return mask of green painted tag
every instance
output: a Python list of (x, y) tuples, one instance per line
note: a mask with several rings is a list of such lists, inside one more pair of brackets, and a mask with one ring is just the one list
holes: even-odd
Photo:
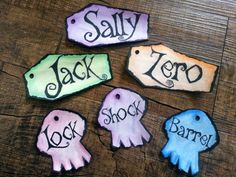
[(30, 97), (34, 97), (39, 99), (54, 100), (58, 99), (77, 92), (87, 89), (91, 87), (112, 79), (111, 69), (108, 54), (100, 54), (78, 55), (69, 55), (51, 54), (45, 56), (35, 65), (27, 71), (24, 75), (25, 80), (28, 94)]

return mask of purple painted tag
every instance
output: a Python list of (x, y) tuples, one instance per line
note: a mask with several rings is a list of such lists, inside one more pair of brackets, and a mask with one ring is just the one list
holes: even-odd
[(81, 142), (81, 138), (82, 139), (85, 132), (86, 127), (86, 123), (83, 117), (82, 117), (77, 113), (66, 110), (57, 109), (50, 112), (45, 118), (42, 125), (41, 130), (38, 136), (37, 143), (37, 147), (40, 151), (52, 156), (53, 166), (53, 171), (60, 171), (63, 166), (65, 170), (69, 170), (73, 168), (77, 169), (85, 166), (85, 163), (89, 163), (91, 159), (91, 155), (86, 149)]
[(136, 41), (147, 40), (148, 38), (148, 25), (149, 15), (147, 14), (137, 12), (128, 10), (114, 8), (96, 4), (90, 4), (78, 12), (70, 16), (66, 19), (67, 31), (67, 35), (68, 39), (82, 44), (90, 47), (95, 46), (112, 44)]
[(149, 142), (151, 139), (151, 135), (145, 127), (141, 121), (147, 109), (147, 102), (145, 98), (133, 91), (127, 89), (121, 88), (117, 88), (110, 91), (105, 98), (99, 112), (98, 119), (99, 124), (107, 130), (111, 131), (112, 137), (112, 146), (118, 148), (122, 145), (125, 147), (138, 146), (142, 145), (146, 142)]

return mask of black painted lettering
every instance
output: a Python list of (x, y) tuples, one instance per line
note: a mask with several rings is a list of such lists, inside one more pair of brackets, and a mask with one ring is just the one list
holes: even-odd
[(129, 116), (133, 117), (139, 115), (140, 113), (143, 114), (143, 112), (142, 112), (140, 107), (139, 109), (140, 103), (141, 101), (135, 101), (126, 108), (120, 108), (115, 112), (112, 111), (112, 108), (104, 108), (101, 110), (101, 114), (104, 115), (105, 115), (104, 122), (106, 125), (115, 123), (119, 123), (119, 122), (124, 120)]
[(169, 132), (174, 133), (175, 133), (179, 136), (190, 141), (195, 142), (193, 143), (198, 143), (204, 146), (209, 147), (208, 145), (212, 136), (213, 135), (202, 135), (202, 133), (193, 129), (184, 127), (185, 126), (181, 125), (181, 121), (177, 118), (173, 118), (171, 121), (171, 126), (170, 124)]
[(135, 16), (135, 20), (134, 24), (132, 23), (131, 18), (128, 18), (126, 19), (128, 23), (129, 23), (132, 28), (132, 32), (128, 38), (122, 40), (127, 40), (131, 38), (133, 35), (136, 29), (139, 19), (141, 15), (142, 14), (134, 14)]
[[(171, 77), (172, 73), (171, 71), (173, 68), (173, 66), (172, 62), (168, 60), (169, 61), (167, 61), (161, 66), (161, 70), (164, 76), (167, 78)], [(170, 67), (171, 68), (168, 68), (168, 64)], [(166, 71), (168, 72), (170, 73), (166, 73)]]
[(177, 126), (180, 122), (181, 121), (177, 118), (173, 118), (171, 124), (169, 131), (169, 132), (174, 133), (178, 132), (178, 126)]
[(153, 54), (159, 54), (157, 61), (153, 64), (155, 65), (152, 65), (148, 71), (143, 74), (145, 74), (152, 78), (154, 80), (159, 84), (165, 87), (170, 88), (174, 86), (172, 85), (167, 85), (163, 83), (158, 80), (153, 76), (153, 72), (154, 70), (157, 66), (162, 57), (166, 55), (167, 54), (157, 52), (152, 49), (151, 57)]
[[(49, 98), (56, 98), (60, 93), (62, 88), (62, 84), (59, 78), (58, 69), (58, 62), (61, 56), (58, 57), (58, 58), (52, 66), (49, 67), (52, 68), (53, 71), (55, 75), (56, 79), (57, 85), (56, 84), (51, 82), (52, 83), (47, 84), (45, 90), (45, 95)], [(55, 94), (51, 94), (50, 95), (49, 90), (52, 91), (57, 90)]]
[[(68, 140), (71, 140), (72, 138), (72, 134), (69, 134), (69, 137), (68, 134), (67, 135), (66, 130), (68, 130), (70, 131), (70, 128), (66, 126), (63, 131), (63, 137)], [(67, 132), (68, 132), (69, 131), (67, 131)]]
[(94, 14), (97, 18), (98, 11), (89, 11), (85, 14), (84, 18), (85, 22), (86, 22), (91, 25), (94, 29), (96, 33), (96, 34), (91, 33), (93, 32), (89, 32), (85, 33), (84, 38), (87, 42), (92, 42), (96, 41), (99, 37), (100, 35), (100, 31), (97, 25), (94, 24), (88, 17), (89, 14)]
[(60, 71), (63, 73), (67, 73), (66, 74), (62, 80), (63, 85), (64, 84), (66, 84), (71, 83), (69, 84), (76, 82), (73, 80), (73, 76), (72, 73), (69, 71), (70, 70), (64, 67), (63, 68), (62, 67)]
[[(62, 141), (62, 137), (60, 133), (56, 131), (54, 131), (50, 139), (51, 142), (55, 145), (58, 146), (61, 142)], [(57, 139), (58, 136), (59, 139), (58, 139), (58, 142), (55, 142), (55, 138)], [(57, 135), (57, 136), (56, 135)], [(56, 137), (55, 137), (56, 136)]]
[(49, 124), (42, 133), (44, 133), (46, 137), (46, 139), (48, 143), (48, 150), (51, 148), (65, 148), (69, 146), (69, 143), (66, 144), (68, 145), (62, 146), (58, 146), (60, 145), (56, 143), (55, 145), (55, 142), (53, 142), (49, 141), (53, 138), (51, 137), (50, 139), (48, 135), (48, 130)]
[(203, 145), (207, 145), (208, 139), (207, 135), (203, 135), (200, 139), (200, 143)]
[[(192, 66), (186, 70), (186, 76), (189, 83), (193, 83), (196, 82), (201, 79), (203, 74), (202, 69), (201, 67), (197, 65), (194, 65)], [(198, 76), (194, 79), (192, 81), (189, 76), (189, 72), (193, 69), (196, 68), (199, 72)]]
[(209, 143), (211, 138), (212, 138), (212, 135), (209, 135), (208, 142), (207, 140), (206, 147), (209, 147)]
[(104, 123), (107, 125), (111, 123), (112, 118), (111, 118), (110, 114), (106, 114), (108, 113), (104, 112), (109, 110), (107, 108), (103, 108), (105, 109), (102, 109), (101, 114), (106, 116), (105, 120), (104, 118)]
[(181, 130), (177, 132), (177, 135), (182, 136), (180, 137), (184, 137), (185, 133), (185, 129), (184, 126), (181, 125), (179, 128)]
[(77, 61), (73, 70), (73, 74), (76, 78), (80, 80), (84, 80), (86, 76), (85, 72), (82, 72), (80, 76), (78, 75), (78, 71), (77, 70), (79, 66), (83, 67), (82, 63), (79, 61), (78, 62)]
[(71, 130), (72, 136), (74, 138), (77, 136), (75, 135), (79, 135), (81, 137), (83, 136), (81, 135), (77, 132), (75, 130), (76, 125), (77, 121), (75, 121), (73, 127), (71, 126), (71, 122), (68, 124)]
[(101, 36), (105, 38), (108, 37), (115, 37), (114, 32), (112, 26), (108, 21), (104, 20), (102, 20), (101, 23), (102, 26), (106, 27), (107, 25), (107, 27), (101, 34)]
[(186, 131), (187, 133), (185, 137), (187, 139), (189, 139), (189, 133), (191, 132), (192, 135), (194, 132), (194, 130), (189, 128), (186, 128)]
[(117, 116), (122, 120), (124, 120), (126, 118), (127, 114), (125, 109), (121, 108), (120, 108), (117, 113)]
[[(134, 106), (133, 105), (132, 103), (130, 106), (129, 104), (128, 110), (128, 114), (132, 116), (135, 116), (136, 114), (136, 110)], [(132, 113), (131, 110), (131, 109), (133, 109)]]
[(101, 80), (105, 80), (101, 78), (91, 69), (91, 65), (93, 61), (94, 57), (93, 55), (90, 59), (90, 63), (88, 65), (86, 61), (88, 61), (86, 59), (88, 58), (84, 57), (83, 60), (84, 64), (87, 74), (87, 79), (91, 77), (90, 73), (91, 74), (94, 75), (96, 77)]
[(119, 16), (121, 23), (121, 27), (122, 33), (121, 31), (121, 36), (127, 35), (125, 32), (124, 26), (123, 15), (124, 12), (122, 12), (117, 15)]
[(119, 34), (118, 28), (117, 15), (119, 13), (116, 13), (112, 15), (113, 21), (114, 19), (115, 29), (115, 33), (116, 31), (115, 36), (119, 36), (122, 34)]
[(113, 115), (112, 110), (112, 108), (110, 108), (109, 111), (112, 122), (112, 123), (119, 122), (120, 121), (118, 116), (116, 116), (118, 115), (114, 113)]
[(174, 64), (176, 67), (175, 74), (171, 79), (179, 81), (178, 80), (178, 73), (180, 67), (181, 71), (185, 71), (187, 69), (187, 65), (184, 63), (174, 63)]
[(192, 140), (192, 141), (196, 142), (196, 140), (197, 134), (200, 138), (201, 136), (201, 132), (199, 132), (195, 131), (195, 134)]
[[(136, 115), (140, 114), (139, 113), (143, 114), (143, 112), (139, 109), (140, 101), (138, 101), (138, 103), (135, 101), (134, 100), (133, 105), (136, 111)], [(135, 104), (137, 103), (137, 105)]]

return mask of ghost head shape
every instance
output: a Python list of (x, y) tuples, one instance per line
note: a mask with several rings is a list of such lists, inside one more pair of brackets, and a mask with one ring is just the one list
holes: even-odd
[(85, 162), (90, 162), (91, 158), (90, 154), (82, 144), (81, 141), (86, 127), (86, 123), (84, 119), (77, 113), (66, 110), (53, 110), (46, 116), (43, 122), (40, 133), (39, 132), (37, 143), (37, 147), (40, 151), (52, 156), (53, 166), (53, 171), (61, 171), (61, 167), (63, 166), (65, 170), (71, 170), (72, 166), (76, 169), (85, 166)]
[(132, 145), (134, 146), (143, 145), (143, 140), (149, 142), (151, 138), (150, 132), (148, 132), (140, 121), (146, 111), (147, 107), (147, 103), (145, 99), (138, 94), (130, 90), (125, 89), (121, 88), (116, 88), (111, 91), (105, 98), (99, 112), (98, 119), (99, 124), (107, 130), (111, 131), (112, 137), (112, 147), (120, 147), (121, 143), (125, 147), (129, 147)]
[(165, 158), (170, 157), (170, 162), (174, 165), (178, 164), (178, 168), (186, 173), (191, 172), (191, 175), (196, 175), (199, 171), (199, 153), (210, 149), (217, 145), (219, 141), (219, 136), (216, 128), (210, 117), (204, 112), (200, 110), (196, 109), (189, 109), (191, 110), (186, 110), (171, 117), (167, 119), (164, 125), (166, 135), (168, 136), (168, 141), (162, 150), (162, 153)]

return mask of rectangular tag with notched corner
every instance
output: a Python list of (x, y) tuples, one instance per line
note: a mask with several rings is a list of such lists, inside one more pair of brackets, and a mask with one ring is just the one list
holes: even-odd
[(163, 45), (159, 44), (159, 45), (144, 46), (134, 47), (131, 49), (130, 54), (128, 61), (128, 72), (143, 85), (149, 87), (159, 87), (167, 89), (176, 90), (196, 91), (203, 92), (210, 92), (214, 82), (215, 77), (217, 70), (217, 66), (195, 59), (179, 53)]
[(90, 4), (78, 12), (74, 13), (66, 19), (67, 35), (68, 39), (84, 45), (89, 47), (128, 42), (146, 40), (148, 39), (148, 30), (149, 14), (141, 13), (129, 10), (119, 9), (97, 4)]
[(25, 80), (28, 94), (30, 97), (34, 97), (40, 99), (51, 100), (55, 100), (80, 91), (84, 90), (112, 79), (112, 75), (111, 70), (108, 54), (95, 54), (81, 55), (51, 54), (45, 56), (35, 65), (27, 71), (24, 75)]

